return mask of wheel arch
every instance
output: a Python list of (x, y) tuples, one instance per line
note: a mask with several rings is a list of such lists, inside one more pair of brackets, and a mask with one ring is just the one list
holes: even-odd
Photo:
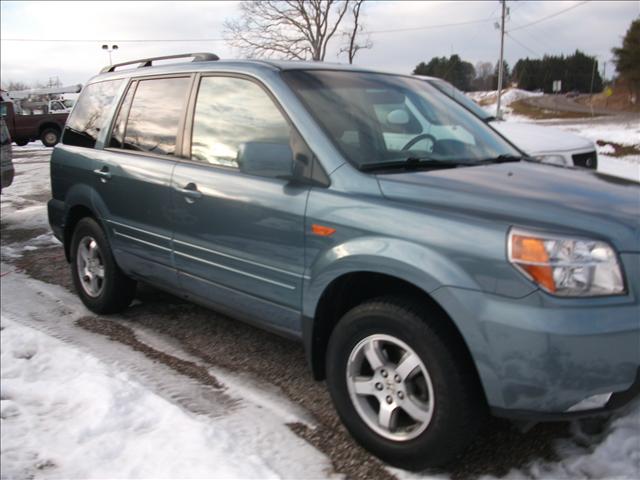
[(331, 333), (343, 315), (358, 304), (383, 296), (395, 295), (412, 298), (423, 306), (447, 333), (454, 343), (453, 348), (467, 359), (474, 371), (478, 383), (481, 387), (481, 378), (475, 361), (468, 344), (459, 327), (443, 307), (425, 290), (411, 281), (392, 274), (375, 271), (360, 270), (345, 273), (335, 278), (326, 286), (319, 299), (313, 314), (303, 319), (303, 336), (307, 358), (316, 380), (323, 380), (325, 376), (326, 352)]
[(90, 217), (97, 221), (104, 231), (109, 241), (109, 232), (103, 220), (104, 217), (105, 207), (99, 199), (94, 190), (86, 184), (77, 184), (67, 192), (65, 201), (66, 205), (63, 226), (63, 241), (66, 259), (70, 261), (70, 247), (74, 230), (78, 222), (83, 218)]

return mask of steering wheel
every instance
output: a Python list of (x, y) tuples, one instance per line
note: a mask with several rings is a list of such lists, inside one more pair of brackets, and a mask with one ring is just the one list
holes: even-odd
[(427, 140), (431, 140), (432, 144), (432, 149), (434, 148), (433, 147), (437, 141), (431, 134), (425, 133), (423, 133), (418, 135), (409, 141), (402, 149), (402, 151), (404, 151), (408, 150), (416, 144), (421, 141), (427, 139)]

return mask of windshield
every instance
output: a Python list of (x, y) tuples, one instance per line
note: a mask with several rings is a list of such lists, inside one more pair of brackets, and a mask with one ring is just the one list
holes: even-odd
[(492, 115), (481, 107), (463, 92), (459, 90), (451, 84), (443, 80), (430, 78), (426, 81), (428, 82), (439, 90), (459, 103), (476, 115), (485, 120), (494, 118)]
[(347, 160), (361, 170), (371, 170), (368, 166), (410, 161), (410, 165), (419, 165), (416, 160), (435, 162), (441, 165), (465, 165), (488, 161), (494, 158), (516, 157), (520, 154), (477, 117), (471, 114), (467, 110), (420, 79), (394, 75), (348, 71), (308, 70), (283, 71), (284, 78)]

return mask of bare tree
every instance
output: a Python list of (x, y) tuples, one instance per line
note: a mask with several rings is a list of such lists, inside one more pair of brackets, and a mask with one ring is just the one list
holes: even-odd
[[(277, 58), (321, 61), (325, 59), (329, 42), (337, 32), (351, 5), (362, 4), (362, 0), (265, 0), (261, 1), (245, 1), (240, 4), (241, 14), (239, 19), (225, 21), (225, 35), (231, 45), (239, 49), (243, 56), (258, 58)], [(354, 28), (351, 60), (357, 51), (357, 37), (360, 31), (356, 23)], [(358, 6), (358, 16), (360, 11), (360, 6)]]
[(32, 88), (30, 85), (24, 82), (20, 81), (9, 81), (7, 82), (2, 84), (2, 88), (7, 91), (13, 91), (26, 90)]
[(364, 28), (361, 22), (361, 8), (365, 0), (351, 0), (351, 13), (353, 22), (350, 30), (343, 33), (343, 36), (347, 39), (347, 44), (341, 48), (339, 53), (346, 53), (350, 64), (352, 64), (355, 56), (359, 50), (372, 48), (373, 44), (369, 37), (365, 38), (363, 43), (359, 43), (359, 38), (364, 32)]

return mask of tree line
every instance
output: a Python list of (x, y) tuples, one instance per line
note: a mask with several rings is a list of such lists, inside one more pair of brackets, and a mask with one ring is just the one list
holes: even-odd
[[(545, 55), (542, 59), (519, 59), (512, 71), (507, 62), (503, 62), (504, 85), (517, 84), (519, 88), (530, 90), (540, 90), (548, 93), (552, 93), (553, 81), (562, 80), (562, 92), (577, 91), (584, 93), (597, 92), (602, 91), (603, 81), (598, 71), (598, 63), (596, 58), (576, 50), (574, 54), (566, 56)], [(459, 55), (454, 54), (449, 57), (434, 57), (428, 63), (422, 62), (413, 69), (413, 74), (438, 77), (447, 80), (459, 89), (464, 91), (481, 90), (497, 90), (498, 76), (498, 62), (494, 65), (489, 62), (478, 62), (475, 66), (469, 62), (462, 60)]]

